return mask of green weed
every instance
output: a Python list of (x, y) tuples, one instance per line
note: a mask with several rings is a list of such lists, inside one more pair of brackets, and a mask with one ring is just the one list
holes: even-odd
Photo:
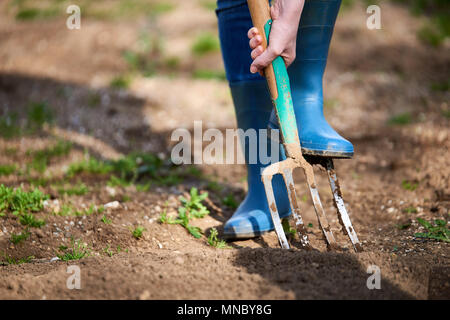
[(415, 191), (417, 188), (419, 184), (418, 182), (409, 181), (407, 180), (403, 180), (402, 183), (402, 187), (403, 189), (411, 191)]
[(64, 156), (69, 154), (72, 148), (72, 144), (70, 142), (59, 140), (56, 144), (50, 147), (35, 151), (28, 151), (27, 153), (33, 157), (33, 158), (30, 164), (28, 164), (28, 168), (31, 168), (41, 173), (45, 171), (51, 160), (55, 158)]
[(340, 10), (344, 11), (350, 9), (354, 6), (355, 0), (342, 0), (341, 8), (343, 8)]
[(448, 81), (440, 82), (435, 82), (431, 84), (431, 89), (434, 91), (446, 92), (450, 90), (450, 80), (446, 80)]
[(218, 51), (220, 48), (219, 40), (218, 40), (217, 36), (210, 33), (203, 33), (198, 36), (197, 37), (194, 42), (191, 49), (194, 54), (199, 56), (204, 55), (208, 53)]
[(43, 201), (49, 199), (49, 196), (42, 193), (39, 189), (35, 189), (29, 192), (25, 191), (20, 188), (14, 189), (7, 187), (2, 184), (0, 187), (0, 212), (9, 212), (15, 215), (19, 215), (27, 213), (42, 211), (43, 207)]
[(7, 176), (13, 174), (16, 170), (17, 169), (16, 165), (0, 165), (0, 176)]
[(90, 256), (90, 250), (86, 247), (88, 246), (80, 241), (82, 240), (74, 240), (72, 237), (71, 242), (71, 247), (70, 249), (64, 246), (60, 246), (60, 251), (62, 251), (62, 253), (57, 255), (58, 258), (63, 261), (78, 260), (82, 259), (82, 258)]
[(173, 70), (178, 64), (180, 59), (163, 58), (162, 51), (163, 53), (163, 45), (161, 37), (156, 34), (150, 34), (146, 32), (139, 35), (138, 48), (134, 51), (128, 50), (123, 53), (123, 57), (132, 72), (137, 72), (147, 77), (154, 75), (158, 69), (166, 67)]
[[(120, 186), (124, 187), (132, 185), (136, 185), (137, 191), (147, 191), (151, 185), (172, 186), (180, 183), (186, 177), (194, 176), (201, 177), (201, 171), (194, 167), (183, 168), (174, 166), (172, 163), (165, 162), (155, 155), (150, 153), (132, 153), (117, 160), (102, 161), (89, 157), (82, 161), (71, 164), (65, 174), (69, 179), (78, 174), (84, 173), (95, 174), (110, 174), (109, 178), (108, 185), (113, 186)], [(141, 181), (146, 178), (151, 181)]]
[(108, 186), (113, 187), (126, 187), (131, 185), (132, 183), (132, 182), (122, 178), (120, 178), (114, 175), (111, 175), (107, 183)]
[(146, 229), (142, 226), (139, 226), (135, 227), (132, 231), (132, 235), (134, 238), (139, 240), (141, 237), (142, 239), (143, 233)]
[(41, 176), (39, 177), (30, 177), (27, 179), (29, 184), (33, 186), (34, 187), (44, 187), (48, 186), (50, 182), (47, 178)]
[(131, 200), (131, 197), (127, 195), (123, 194), (125, 195), (122, 195), (121, 200), (121, 202), (127, 202)]
[(423, 42), (435, 47), (441, 46), (450, 36), (450, 21), (449, 23), (450, 16), (448, 12), (450, 12), (447, 7), (447, 13), (438, 13), (434, 15), (434, 17), (428, 19), (424, 26), (418, 31), (417, 35), (419, 39)]
[(113, 170), (112, 166), (105, 162), (96, 159), (91, 157), (89, 157), (82, 161), (70, 164), (68, 169), (65, 174), (70, 178), (78, 174), (82, 173), (95, 174), (99, 174), (101, 175), (109, 173)]
[(236, 209), (238, 207), (238, 203), (237, 202), (232, 194), (230, 194), (223, 198), (222, 203), (229, 208), (234, 209)]
[(178, 217), (174, 218), (168, 217), (165, 210), (161, 215), (159, 220), (161, 223), (174, 224), (179, 224), (185, 228), (190, 234), (196, 238), (200, 238), (202, 234), (200, 228), (190, 225), (190, 220), (194, 218), (202, 218), (208, 214), (209, 214), (209, 210), (201, 202), (208, 197), (208, 193), (199, 194), (197, 188), (191, 188), (189, 200), (184, 197), (180, 197), (180, 199), (182, 206), (178, 208)]
[[(118, 253), (122, 252), (122, 249), (119, 244), (116, 249), (116, 252), (115, 252), (111, 249), (110, 245), (106, 245), (108, 246), (102, 251), (106, 254), (110, 257), (111, 257), (116, 254), (120, 254)], [(126, 249), (125, 252), (128, 252), (128, 249)]]
[(66, 195), (71, 196), (75, 195), (80, 196), (87, 194), (89, 192), (89, 188), (83, 183), (81, 183), (70, 187), (65, 188), (63, 187), (59, 187), (57, 190), (57, 192), (61, 195)]
[(151, 11), (154, 14), (160, 14), (169, 12), (173, 10), (174, 9), (174, 5), (170, 3), (164, 2), (161, 2), (153, 4)]
[(226, 76), (225, 71), (221, 70), (220, 70), (198, 69), (193, 71), (192, 77), (195, 79), (209, 79), (226, 80)]
[(282, 226), (284, 231), (286, 235), (293, 237), (295, 237), (296, 233), (296, 230), (294, 228), (293, 229), (289, 223), (289, 219), (282, 219)]
[(31, 256), (25, 257), (18, 259), (18, 260), (10, 256), (5, 253), (4, 252), (1, 256), (5, 259), (4, 261), (0, 261), (0, 265), (17, 265), (31, 262), (32, 259), (34, 259), (34, 256)]
[(167, 224), (177, 224), (178, 222), (177, 220), (171, 217), (167, 216), (167, 213), (165, 209), (161, 214), (159, 220), (160, 223)]
[(416, 207), (412, 206), (410, 206), (408, 207), (403, 209), (402, 212), (410, 214), (412, 213), (416, 213), (418, 212)]
[(110, 87), (116, 89), (126, 89), (130, 87), (131, 82), (130, 78), (125, 76), (116, 76), (116, 77), (112, 79), (110, 83)]
[(216, 8), (216, 1), (212, 0), (203, 0), (200, 2), (202, 7), (209, 10), (215, 10)]
[(207, 189), (208, 189), (212, 191), (221, 192), (219, 191), (223, 190), (223, 186), (221, 184), (216, 181), (209, 181), (207, 185)]
[(99, 94), (95, 92), (90, 92), (87, 98), (87, 105), (92, 108), (94, 108), (101, 104), (101, 98), (100, 94)]
[(223, 239), (218, 239), (218, 232), (216, 228), (211, 228), (210, 231), (207, 241), (210, 246), (220, 249), (225, 249), (232, 248), (228, 245), (227, 245), (226, 241), (222, 240)]
[(171, 56), (173, 57), (168, 57), (164, 59), (164, 63), (166, 67), (170, 70), (174, 70), (178, 68), (180, 64), (180, 58), (175, 56)]
[(28, 108), (28, 126), (32, 129), (41, 129), (45, 123), (51, 123), (53, 120), (53, 113), (51, 109), (46, 102), (31, 102)]
[(54, 17), (58, 15), (58, 11), (56, 9), (50, 8), (46, 9), (30, 8), (24, 8), (26, 9), (21, 9), (16, 15), (16, 20), (22, 21), (26, 21), (42, 19), (46, 19)]
[(107, 245), (107, 246), (103, 251), (110, 257), (112, 257), (114, 254), (115, 253), (111, 250), (109, 245)]
[(434, 224), (425, 220), (421, 218), (416, 219), (427, 231), (422, 233), (415, 233), (414, 236), (418, 238), (433, 239), (439, 241), (450, 242), (450, 230), (447, 226), (447, 221), (438, 219), (434, 220)]
[(14, 244), (16, 245), (17, 244), (28, 239), (29, 238), (31, 234), (28, 230), (29, 229), (25, 229), (19, 234), (12, 233), (10, 241)]
[(1, 137), (9, 139), (20, 135), (21, 133), (22, 132), (17, 120), (17, 114), (13, 113), (8, 113), (0, 118), (0, 135)]
[(397, 223), (396, 228), (400, 230), (404, 230), (408, 229), (411, 225), (411, 222), (406, 222), (408, 223), (398, 224)]
[(112, 220), (110, 219), (105, 215), (103, 215), (101, 219), (101, 220), (103, 223), (108, 225), (112, 223)]
[(201, 203), (208, 197), (208, 193), (206, 192), (199, 194), (197, 188), (193, 187), (190, 191), (190, 196), (188, 200), (184, 197), (180, 197), (180, 200), (183, 207), (188, 213), (188, 214), (193, 216), (195, 218), (202, 218), (206, 215), (210, 213), (206, 206), (205, 206)]
[(388, 121), (388, 124), (391, 125), (406, 125), (411, 123), (412, 121), (412, 117), (410, 113), (406, 112), (407, 113), (403, 113), (396, 115), (392, 116)]
[(45, 225), (46, 222), (42, 219), (38, 219), (31, 213), (23, 213), (19, 218), (19, 222), (23, 225), (36, 228), (39, 228)]
[(151, 184), (149, 183), (145, 183), (147, 184), (136, 184), (136, 190), (139, 192), (147, 192), (150, 188)]

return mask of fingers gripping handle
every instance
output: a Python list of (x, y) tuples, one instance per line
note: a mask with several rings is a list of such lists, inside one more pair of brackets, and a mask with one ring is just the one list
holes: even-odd
[[(267, 80), (272, 100), (275, 107), (280, 126), (281, 133), (287, 156), (295, 158), (295, 152), (301, 152), (300, 144), (294, 110), (291, 95), (289, 79), (284, 61), (279, 55), (264, 71)], [(268, 0), (247, 0), (254, 26), (259, 30), (263, 37), (262, 48), (266, 49), (268, 45), (270, 31), (272, 22), (270, 14), (270, 9)]]
[[(263, 49), (267, 48), (268, 39), (268, 35), (269, 34), (265, 35), (265, 26), (267, 22), (271, 20), (270, 11), (268, 0), (247, 0), (248, 5), (252, 19), (253, 25), (258, 29), (262, 36), (262, 45)], [(270, 66), (265, 69), (264, 72), (268, 83), (272, 98), (276, 99), (278, 95), (275, 77), (273, 68)]]

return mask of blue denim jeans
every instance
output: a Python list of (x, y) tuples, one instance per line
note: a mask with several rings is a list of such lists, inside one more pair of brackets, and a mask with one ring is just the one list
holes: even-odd
[(261, 81), (265, 79), (258, 74), (252, 74), (249, 70), (252, 62), (251, 55), (251, 49), (249, 46), (249, 40), (247, 36), (248, 30), (253, 26), (246, 0), (218, 0), (216, 12), (218, 19), (218, 26), (223, 58), (226, 72), (227, 79), (231, 85), (237, 82), (244, 81)]

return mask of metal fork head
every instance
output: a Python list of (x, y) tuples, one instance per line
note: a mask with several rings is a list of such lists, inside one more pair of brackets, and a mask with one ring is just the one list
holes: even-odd
[(265, 168), (262, 173), (262, 180), (265, 190), (273, 223), (281, 246), (283, 248), (289, 249), (289, 243), (284, 232), (277, 208), (272, 185), (272, 179), (275, 174), (282, 174), (288, 194), (292, 215), (295, 221), (296, 229), (303, 247), (309, 249), (311, 248), (304, 224), (300, 214), (300, 210), (294, 184), (292, 175), (293, 169), (300, 166), (293, 158), (287, 158), (287, 159), (277, 163), (275, 163)]
[(280, 162), (271, 165), (265, 168), (262, 172), (262, 178), (267, 198), (272, 219), (281, 247), (288, 249), (289, 243), (284, 232), (276, 204), (272, 184), (272, 177), (277, 174), (282, 174), (286, 186), (293, 218), (296, 226), (296, 230), (302, 246), (307, 249), (311, 249), (311, 247), (301, 215), (293, 179), (293, 169), (301, 167), (305, 174), (307, 183), (313, 202), (315, 211), (321, 228), (327, 243), (327, 247), (331, 250), (335, 250), (339, 249), (322, 205), (320, 199), (315, 180), (312, 164), (321, 164), (327, 171), (330, 185), (339, 220), (343, 228), (344, 233), (348, 235), (356, 252), (362, 251), (362, 249), (345, 207), (339, 187), (339, 183), (334, 168), (332, 159), (324, 159), (305, 158), (301, 157), (295, 159), (290, 157)]

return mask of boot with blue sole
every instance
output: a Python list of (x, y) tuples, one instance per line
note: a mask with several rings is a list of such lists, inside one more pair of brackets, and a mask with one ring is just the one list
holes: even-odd
[[(262, 129), (267, 130), (267, 125), (273, 106), (269, 94), (265, 80), (261, 81), (248, 81), (230, 85), (236, 113), (238, 128), (243, 130), (254, 129), (256, 138), (253, 142), (245, 138), (241, 142), (244, 152), (247, 169), (248, 194), (233, 215), (226, 223), (224, 227), (224, 237), (228, 239), (235, 239), (252, 238), (263, 234), (274, 229), (261, 176), (262, 169), (272, 163), (267, 163), (269, 158), (278, 159), (272, 162), (277, 162), (285, 159), (281, 148), (277, 157), (271, 157), (270, 151), (272, 141), (267, 139), (267, 135), (260, 135), (258, 130)], [(290, 205), (286, 188), (284, 181), (280, 175), (273, 177), (273, 183), (275, 195), (276, 203), (281, 217), (286, 217), (290, 215)], [(267, 144), (263, 151), (268, 150), (267, 158), (265, 159), (260, 158), (260, 152), (259, 148), (262, 143)], [(251, 142), (253, 148), (249, 147)]]
[[(291, 86), (292, 96), (302, 150), (304, 154), (316, 156), (339, 158), (352, 158), (354, 151), (353, 145), (341, 136), (329, 125), (324, 116), (323, 109), (323, 76), (326, 66), (329, 48), (337, 15), (341, 4), (341, 0), (307, 0), (305, 4), (301, 17), (297, 36), (296, 57), (293, 64), (289, 66), (288, 71)], [(271, 115), (268, 127), (272, 129), (280, 128), (274, 110)]]

